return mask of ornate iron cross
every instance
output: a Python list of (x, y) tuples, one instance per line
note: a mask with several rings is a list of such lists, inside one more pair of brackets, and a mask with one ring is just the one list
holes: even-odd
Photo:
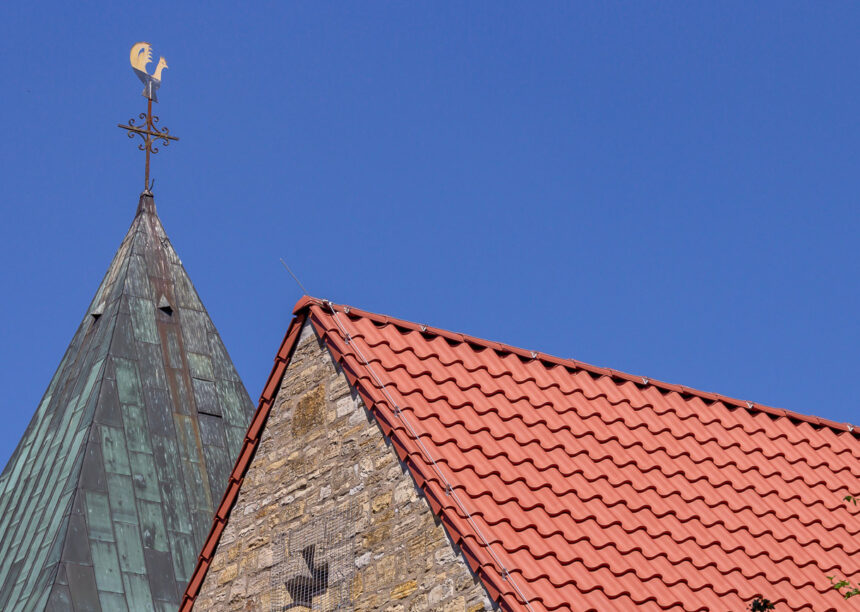
[(130, 58), (131, 64), (137, 76), (144, 84), (143, 96), (148, 100), (146, 113), (141, 113), (137, 116), (143, 123), (138, 125), (133, 117), (127, 124), (117, 124), (121, 128), (127, 130), (128, 137), (133, 139), (136, 134), (144, 141), (137, 147), (146, 153), (145, 166), (145, 191), (149, 191), (151, 187), (150, 178), (150, 155), (159, 153), (159, 148), (154, 144), (161, 140), (161, 146), (168, 146), (171, 141), (179, 141), (178, 137), (170, 135), (168, 127), (158, 127), (159, 117), (152, 114), (152, 103), (157, 101), (157, 91), (160, 87), (162, 70), (168, 67), (164, 57), (160, 57), (155, 72), (151, 75), (147, 73), (146, 66), (151, 62), (152, 54), (152, 48), (150, 44), (145, 42), (138, 42), (131, 49)]

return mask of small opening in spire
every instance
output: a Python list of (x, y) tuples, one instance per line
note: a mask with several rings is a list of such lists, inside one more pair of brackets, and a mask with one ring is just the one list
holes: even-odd
[(171, 305), (167, 299), (166, 296), (162, 295), (158, 303), (158, 309), (168, 315), (172, 315), (173, 309)]
[(97, 320), (101, 317), (104, 312), (105, 305), (104, 302), (100, 302), (99, 304), (94, 307), (90, 313), (91, 317), (95, 320)]

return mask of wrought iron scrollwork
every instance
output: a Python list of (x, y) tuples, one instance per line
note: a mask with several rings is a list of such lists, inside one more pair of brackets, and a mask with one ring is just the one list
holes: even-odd
[(161, 146), (169, 146), (171, 140), (178, 140), (178, 138), (171, 135), (169, 128), (165, 126), (161, 127), (157, 125), (159, 117), (153, 114), (149, 120), (146, 113), (140, 113), (138, 119), (142, 120), (142, 124), (137, 124), (136, 118), (131, 118), (126, 125), (119, 124), (117, 126), (127, 130), (127, 136), (131, 139), (139, 135), (144, 142), (138, 145), (138, 149), (142, 151), (146, 151), (148, 146), (152, 154), (156, 154), (160, 151), (154, 142), (159, 141)]
[[(159, 148), (156, 143), (166, 147), (172, 142), (180, 139), (170, 134), (169, 128), (158, 126), (159, 117), (151, 112), (152, 100), (149, 99), (147, 113), (140, 113), (137, 118), (130, 118), (127, 124), (117, 124), (120, 128), (125, 129), (129, 138), (133, 139), (135, 135), (140, 136), (143, 142), (138, 144), (138, 150), (146, 152), (145, 179), (145, 189), (150, 189), (149, 174), (149, 160), (150, 154), (158, 154)], [(138, 119), (143, 123), (137, 123)]]

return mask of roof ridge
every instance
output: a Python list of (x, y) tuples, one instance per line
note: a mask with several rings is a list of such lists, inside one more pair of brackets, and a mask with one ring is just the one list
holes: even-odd
[(722, 403), (734, 407), (763, 413), (773, 417), (783, 417), (817, 426), (828, 427), (837, 431), (851, 433), (856, 436), (860, 433), (854, 425), (758, 403), (734, 398), (711, 392), (704, 391), (643, 376), (638, 376), (612, 369), (593, 365), (573, 359), (563, 358), (469, 335), (413, 322), (369, 311), (343, 304), (336, 304), (328, 300), (305, 295), (294, 306), (293, 313), (298, 314), (314, 305), (330, 308), (348, 315), (354, 314), (378, 322), (394, 325), (424, 334), (430, 334), (458, 342), (472, 344), (529, 359), (537, 359), (547, 364), (555, 365), (582, 370), (590, 373), (632, 383), (638, 386), (652, 386), (664, 392), (676, 392), (682, 395), (698, 397), (709, 403)]

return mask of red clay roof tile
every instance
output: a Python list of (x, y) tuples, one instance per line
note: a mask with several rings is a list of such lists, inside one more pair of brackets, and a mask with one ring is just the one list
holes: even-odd
[[(860, 488), (860, 439), (844, 425), (553, 357), (307, 298), (301, 299), (250, 431), (260, 431), (298, 333), (296, 326), (307, 317), (358, 390), (475, 571), (503, 609), (562, 610), (644, 609), (667, 610), (746, 609), (755, 596), (761, 594), (794, 610), (830, 610), (843, 603), (827, 581), (826, 575), (855, 576), (860, 572), (860, 513), (841, 499)], [(212, 547), (208, 542), (185, 598), (190, 604), (207, 569)], [(232, 505), (236, 495), (229, 490), (223, 504)]]

